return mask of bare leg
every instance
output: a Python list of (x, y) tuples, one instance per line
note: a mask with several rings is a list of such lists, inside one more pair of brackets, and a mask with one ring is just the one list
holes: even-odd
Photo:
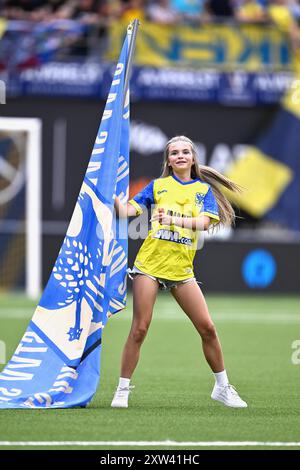
[(189, 282), (181, 284), (171, 290), (172, 294), (180, 306), (190, 319), (200, 335), (201, 334), (203, 351), (206, 359), (212, 370), (215, 373), (221, 372), (225, 369), (222, 351), (215, 327), (211, 319), (206, 302), (201, 290), (196, 281), (189, 281)]
[(158, 282), (153, 280), (147, 276), (143, 275), (136, 275), (133, 280), (133, 316), (131, 329), (123, 350), (121, 366), (121, 377), (126, 378), (131, 378), (139, 359), (140, 351), (141, 346), (145, 338), (152, 319), (153, 307), (156, 299), (158, 288)]

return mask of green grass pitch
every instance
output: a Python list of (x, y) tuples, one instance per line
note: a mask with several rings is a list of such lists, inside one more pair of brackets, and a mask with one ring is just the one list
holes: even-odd
[[(0, 410), (0, 441), (151, 441), (208, 442), (215, 441), (300, 442), (300, 366), (292, 363), (292, 343), (300, 338), (300, 297), (261, 296), (207, 296), (207, 301), (222, 343), (226, 366), (231, 383), (235, 385), (243, 398), (248, 402), (249, 408), (238, 410), (228, 408), (211, 400), (210, 395), (214, 380), (203, 356), (200, 339), (190, 322), (169, 294), (161, 293), (156, 302), (152, 325), (142, 349), (140, 362), (132, 380), (135, 388), (130, 397), (129, 409), (110, 409), (110, 403), (118, 378), (121, 351), (129, 330), (132, 307), (132, 300), (129, 296), (127, 309), (111, 319), (104, 330), (100, 386), (92, 403), (85, 409), (47, 410)], [(11, 357), (33, 313), (35, 304), (20, 295), (9, 296), (1, 295), (0, 300), (0, 340), (7, 344), (7, 360)], [(121, 445), (114, 447), (107, 446), (101, 449), (125, 449)]]

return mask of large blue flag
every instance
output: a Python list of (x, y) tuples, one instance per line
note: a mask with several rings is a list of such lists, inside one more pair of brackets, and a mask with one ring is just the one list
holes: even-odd
[(100, 375), (100, 359), (102, 331), (109, 316), (124, 308), (126, 303), (127, 232), (127, 220), (125, 229), (120, 230), (120, 222), (115, 220), (113, 207), (116, 193), (125, 204), (128, 197), (129, 169), (129, 91), (125, 99), (124, 83), (128, 59), (128, 37), (126, 37), (116, 69), (104, 112), (88, 167), (68, 230), (49, 280), (41, 299), (27, 330), (13, 356), (0, 375), (0, 408), (61, 408), (79, 406), (86, 406), (91, 400), (97, 388)]

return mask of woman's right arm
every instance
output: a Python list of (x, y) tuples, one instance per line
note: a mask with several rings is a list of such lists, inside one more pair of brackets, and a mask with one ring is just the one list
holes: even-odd
[(125, 218), (135, 216), (137, 215), (137, 210), (132, 204), (128, 203), (125, 205), (120, 201), (119, 197), (116, 196), (114, 206), (117, 214), (119, 218)]
[(151, 209), (152, 205), (154, 205), (154, 193), (153, 189), (154, 181), (153, 179), (148, 185), (137, 194), (125, 205), (120, 200), (117, 196), (115, 199), (115, 209), (117, 214), (120, 218), (124, 218), (141, 215), (145, 209)]

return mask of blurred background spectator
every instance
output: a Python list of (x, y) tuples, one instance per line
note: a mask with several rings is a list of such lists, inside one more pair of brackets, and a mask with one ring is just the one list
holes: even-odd
[(267, 15), (265, 10), (263, 6), (255, 0), (242, 0), (244, 1), (237, 2), (235, 10), (235, 18), (240, 21), (247, 22), (259, 22), (267, 20)]
[(207, 10), (209, 14), (217, 18), (229, 18), (234, 16), (234, 5), (232, 1), (233, 0), (207, 0), (206, 5)]
[(145, 1), (143, 0), (123, 0), (121, 6), (121, 18), (128, 23), (132, 21), (136, 18), (139, 18), (140, 21), (143, 21), (145, 17)]
[(179, 20), (184, 21), (200, 21), (201, 16), (204, 12), (205, 0), (170, 0), (170, 5), (171, 9), (177, 13)]
[(299, 21), (300, 17), (300, 4), (299, 0), (290, 0), (289, 7), (290, 10), (292, 14), (295, 19), (295, 20)]
[(155, 0), (150, 2), (147, 8), (147, 18), (151, 21), (162, 24), (174, 24), (180, 21), (180, 16), (179, 12), (172, 8), (170, 4), (170, 0)]

